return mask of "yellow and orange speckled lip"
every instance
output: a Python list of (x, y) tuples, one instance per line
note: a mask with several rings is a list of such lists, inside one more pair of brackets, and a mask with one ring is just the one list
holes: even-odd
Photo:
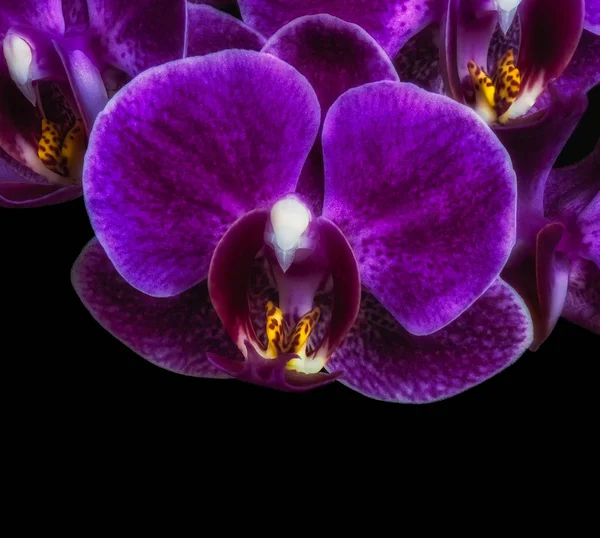
[(273, 302), (269, 301), (266, 305), (266, 322), (267, 348), (263, 358), (273, 359), (284, 353), (297, 355), (299, 359), (292, 359), (287, 363), (286, 368), (304, 372), (303, 363), (307, 359), (306, 350), (311, 333), (320, 318), (320, 310), (318, 306), (303, 316), (296, 324), (291, 332), (284, 320), (284, 315), (282, 310), (276, 306)]
[(480, 115), (500, 123), (506, 123), (508, 119), (507, 112), (519, 94), (521, 79), (519, 70), (515, 64), (513, 51), (509, 49), (498, 62), (493, 79), (479, 66), (472, 61), (467, 62), (467, 66), (476, 95), (476, 106)]
[(63, 137), (60, 132), (58, 125), (45, 118), (42, 121), (42, 130), (40, 139), (38, 143), (38, 156), (46, 168), (63, 176), (68, 177), (76, 174), (81, 165), (85, 151), (86, 139), (82, 121), (77, 119), (75, 123)]

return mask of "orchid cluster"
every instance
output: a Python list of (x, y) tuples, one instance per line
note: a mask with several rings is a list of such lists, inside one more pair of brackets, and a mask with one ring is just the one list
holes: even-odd
[(546, 340), (561, 316), (600, 335), (600, 143), (588, 158), (565, 169), (553, 165), (587, 108), (586, 92), (600, 82), (600, 0), (237, 0), (188, 1), (180, 0), (0, 0), (0, 206), (37, 207), (82, 197), (95, 234), (72, 267), (72, 285), (88, 311), (106, 330), (147, 360), (166, 369), (191, 376), (236, 379), (284, 391), (301, 392), (337, 381), (371, 398), (402, 403), (427, 403), (454, 396), (492, 377)]

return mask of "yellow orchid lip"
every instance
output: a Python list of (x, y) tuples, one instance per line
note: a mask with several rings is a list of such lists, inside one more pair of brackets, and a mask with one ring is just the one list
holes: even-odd
[(63, 136), (57, 124), (43, 117), (42, 122), (41, 135), (38, 144), (38, 156), (46, 168), (65, 177), (80, 177), (86, 145), (86, 137), (82, 120), (76, 120), (74, 124)]
[(509, 49), (497, 63), (493, 79), (479, 66), (472, 61), (467, 62), (467, 66), (476, 95), (475, 111), (489, 123), (496, 121), (504, 125), (509, 119), (509, 109), (518, 97), (521, 83), (520, 71), (516, 66), (513, 51)]

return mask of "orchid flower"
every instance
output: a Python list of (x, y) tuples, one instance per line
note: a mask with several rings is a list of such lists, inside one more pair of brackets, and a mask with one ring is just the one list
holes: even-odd
[[(345, 91), (330, 107), (323, 121), (319, 99), (324, 100), (331, 76), (312, 76), (317, 92), (303, 74), (272, 54), (233, 50), (177, 61), (147, 70), (122, 89), (99, 116), (90, 139), (83, 179), (84, 198), (96, 236), (73, 265), (72, 282), (84, 304), (104, 328), (151, 362), (176, 372), (203, 377), (231, 377), (281, 390), (304, 391), (339, 379), (371, 397), (400, 402), (427, 402), (452, 396), (494, 375), (517, 359), (531, 342), (531, 319), (520, 297), (498, 277), (515, 241), (516, 180), (506, 152), (488, 127), (472, 111), (448, 99), (393, 80), (374, 81)], [(324, 197), (320, 215), (295, 189), (320, 129), (322, 133)], [(366, 57), (367, 63), (381, 64), (381, 56)]]
[(268, 38), (286, 24), (301, 16), (320, 14), (329, 14), (359, 25), (375, 38), (389, 56), (394, 57), (408, 39), (431, 23), (439, 21), (446, 0), (307, 0), (300, 2), (296, 0), (237, 0), (244, 22)]
[[(432, 26), (411, 41), (396, 60), (400, 75), (434, 91), (440, 91), (439, 77), (444, 74), (446, 92), (459, 101), (474, 108), (480, 116), (490, 123), (511, 156), (518, 183), (517, 242), (503, 276), (525, 298), (532, 313), (536, 330), (532, 349), (537, 349), (554, 328), (567, 297), (572, 305), (569, 310), (577, 309), (588, 314), (583, 326), (590, 328), (600, 306), (590, 294), (582, 295), (568, 289), (569, 278), (575, 289), (594, 289), (595, 272), (586, 265), (595, 263), (586, 252), (595, 232), (588, 226), (581, 230), (573, 223), (566, 227), (554, 218), (562, 212), (555, 210), (549, 217), (545, 213), (544, 202), (553, 165), (586, 109), (585, 92), (600, 81), (600, 37), (582, 27), (593, 30), (593, 14), (597, 12), (599, 2), (585, 2), (585, 22), (583, 1), (549, 0), (544, 2), (536, 0), (451, 0), (445, 13), (440, 41), (442, 52), (437, 64), (431, 41), (437, 37)], [(575, 322), (584, 318), (567, 314)], [(582, 303), (579, 307), (573, 306), (578, 297)], [(578, 270), (582, 263), (590, 270)], [(584, 282), (585, 274), (592, 280)], [(437, 73), (432, 66), (439, 65)]]
[(81, 169), (88, 136), (95, 118), (113, 93), (128, 80), (148, 67), (183, 57), (185, 53), (186, 19), (186, 3), (182, 0), (159, 0), (149, 4), (116, 0), (2, 0), (0, 4), (0, 38), (3, 52), (0, 61), (0, 205), (21, 207), (51, 204), (75, 198), (81, 194)]

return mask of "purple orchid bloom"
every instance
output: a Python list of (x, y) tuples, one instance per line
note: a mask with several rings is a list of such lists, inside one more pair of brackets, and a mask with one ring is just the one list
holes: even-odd
[[(395, 62), (403, 80), (410, 80), (431, 91), (447, 93), (458, 101), (474, 108), (492, 127), (509, 152), (518, 179), (517, 244), (502, 276), (526, 298), (534, 319), (535, 337), (531, 349), (537, 349), (554, 328), (566, 298), (570, 297), (570, 311), (587, 312), (587, 319), (565, 313), (566, 317), (590, 328), (600, 306), (591, 293), (581, 294), (576, 290), (595, 288), (595, 273), (589, 266), (588, 244), (593, 240), (594, 231), (589, 227), (578, 229), (576, 219), (564, 228), (560, 208), (545, 214), (544, 197), (558, 188), (546, 186), (552, 167), (587, 107), (586, 92), (600, 81), (600, 41), (591, 22), (598, 10), (599, 2), (585, 2), (581, 1), (553, 0), (450, 0), (444, 17), (441, 36), (432, 25), (408, 43)], [(441, 55), (436, 52), (435, 40), (439, 41)], [(569, 292), (568, 281), (576, 288)], [(577, 269), (583, 264), (588, 270)], [(584, 282), (586, 274), (592, 280)], [(579, 299), (582, 305), (573, 305)]]
[[(537, 349), (553, 329), (560, 315), (568, 293), (569, 273), (587, 260), (592, 264), (600, 261), (591, 254), (597, 231), (569, 212), (570, 218), (568, 226), (560, 206), (552, 209), (549, 221), (544, 209), (544, 198), (561, 187), (547, 186), (546, 181), (557, 158), (587, 107), (585, 92), (600, 81), (600, 38), (584, 29), (584, 0), (511, 0), (490, 2), (486, 0), (451, 0), (442, 25), (446, 85), (453, 97), (475, 108), (484, 119), (494, 124), (494, 130), (509, 152), (518, 180), (517, 242), (503, 276), (525, 298), (534, 319), (535, 337), (531, 349)], [(587, 197), (592, 184), (580, 197), (593, 205), (584, 210), (585, 204), (578, 208), (590, 219), (596, 206)], [(580, 285), (583, 273), (594, 279), (594, 270), (577, 273), (572, 280)], [(583, 295), (581, 309), (590, 312), (590, 295)], [(495, 74), (486, 67), (497, 63)], [(595, 284), (589, 281), (583, 287), (593, 289)], [(582, 324), (589, 328), (594, 324), (588, 320)], [(518, 14), (517, 24), (512, 28), (513, 18)], [(596, 183), (596, 193), (600, 188), (600, 183)]]
[(158, 0), (150, 4), (116, 0), (1, 0), (0, 5), (0, 38), (3, 50), (0, 66), (0, 205), (11, 207), (30, 207), (57, 203), (78, 197), (81, 193), (81, 172), (87, 137), (97, 114), (102, 110), (111, 94), (131, 78), (149, 67), (184, 57), (186, 41), (186, 4), (184, 0)]
[(387, 54), (394, 57), (405, 43), (416, 33), (431, 23), (439, 21), (447, 0), (308, 0), (301, 2), (294, 0), (237, 0), (243, 20), (262, 34), (269, 37), (286, 24), (301, 16), (320, 14), (329, 14), (359, 25), (378, 41)]
[[(498, 278), (515, 241), (516, 182), (507, 153), (487, 126), (472, 111), (448, 99), (393, 80), (371, 82), (348, 90), (331, 105), (331, 75), (316, 76), (320, 58), (312, 58), (302, 36), (314, 35), (320, 24), (342, 22), (322, 16), (292, 24), (290, 32), (300, 40), (267, 44), (313, 74), (312, 80), (272, 54), (233, 50), (173, 62), (145, 71), (120, 91), (99, 116), (90, 139), (83, 180), (86, 205), (97, 237), (84, 250), (73, 267), (73, 284), (84, 304), (101, 325), (146, 359), (169, 370), (202, 377), (231, 377), (281, 390), (302, 391), (329, 383), (343, 374), (343, 383), (371, 397), (400, 402), (427, 402), (449, 397), (485, 380), (515, 361), (532, 341), (531, 319), (521, 297)], [(324, 173), (309, 176), (324, 183), (322, 211), (317, 213), (295, 188), (321, 130)], [(381, 50), (352, 26), (361, 60), (340, 54), (337, 61), (366, 61), (373, 73), (381, 73)], [(324, 119), (320, 103), (330, 108)]]

